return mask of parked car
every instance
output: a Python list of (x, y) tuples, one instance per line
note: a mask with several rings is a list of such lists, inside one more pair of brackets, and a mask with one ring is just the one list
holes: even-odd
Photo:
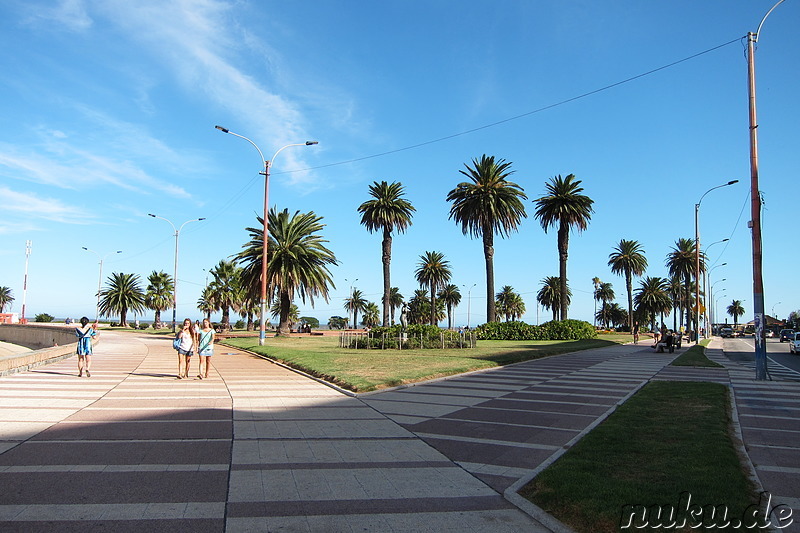
[(772, 330), (767, 330), (765, 334), (766, 338), (772, 338), (775, 336), (775, 332)]
[(789, 341), (789, 349), (790, 353), (796, 354), (800, 353), (800, 332), (795, 333)]
[(781, 343), (787, 341), (794, 338), (795, 334), (795, 330), (791, 329), (784, 329), (780, 331), (779, 340)]
[(723, 338), (730, 338), (734, 337), (734, 333), (733, 329), (728, 327), (725, 327), (720, 329), (720, 336)]

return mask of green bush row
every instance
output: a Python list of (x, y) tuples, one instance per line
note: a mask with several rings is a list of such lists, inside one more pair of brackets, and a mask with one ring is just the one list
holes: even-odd
[(530, 325), (524, 322), (492, 322), (480, 325), (476, 329), (478, 340), (575, 340), (596, 338), (595, 328), (588, 322), (578, 320), (548, 321), (541, 325)]

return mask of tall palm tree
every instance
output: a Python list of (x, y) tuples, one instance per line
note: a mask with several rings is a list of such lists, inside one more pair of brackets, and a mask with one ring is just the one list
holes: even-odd
[[(561, 301), (562, 295), (560, 278), (557, 276), (549, 276), (541, 280), (542, 286), (537, 294), (537, 301), (544, 307), (552, 311), (553, 315), (553, 321), (558, 320), (559, 312), (561, 308)], [(568, 301), (566, 305), (569, 305), (571, 298), (571, 291), (568, 286), (566, 296)]]
[[(594, 288), (594, 294), (595, 310), (594, 308), (595, 315), (597, 315), (597, 302), (598, 300), (597, 295), (597, 291), (599, 287), (600, 283), (602, 283), (601, 279), (598, 277), (594, 277), (593, 276), (592, 281)], [(596, 316), (595, 317), (595, 326), (596, 324)]]
[[(286, 335), (290, 334), (289, 321), (290, 305), (298, 293), (304, 303), (307, 297), (313, 306), (314, 298), (320, 296), (328, 302), (329, 286), (335, 288), (329, 269), (330, 265), (337, 265), (335, 254), (324, 245), (328, 242), (319, 234), (324, 227), (322, 219), (313, 212), (303, 213), (297, 211), (291, 216), (286, 208), (279, 212), (273, 207), (269, 213), (268, 271), (267, 275), (268, 293), (279, 300), (281, 308), (277, 335)], [(242, 277), (243, 285), (249, 297), (259, 293), (263, 248), (263, 218), (257, 217), (261, 228), (247, 228), (251, 238), (236, 258), (243, 266)]]
[(145, 307), (144, 303), (145, 295), (141, 287), (139, 275), (119, 273), (114, 272), (108, 279), (106, 288), (102, 289), (100, 293), (100, 306), (99, 308), (101, 315), (106, 316), (117, 313), (120, 317), (120, 326), (127, 327), (127, 311), (133, 311), (138, 313), (144, 311)]
[(640, 280), (640, 286), (637, 290), (634, 299), (638, 313), (647, 320), (655, 327), (655, 323), (657, 315), (661, 314), (663, 319), (663, 315), (671, 310), (671, 301), (667, 292), (667, 283), (663, 278), (647, 276)]
[(731, 304), (727, 308), (727, 313), (733, 317), (734, 321), (734, 327), (738, 327), (738, 318), (745, 313), (745, 311), (740, 300), (732, 300)]
[(524, 301), (519, 293), (515, 293), (511, 298), (506, 304), (506, 313), (511, 321), (515, 321), (520, 319), (525, 313), (526, 309)]
[(404, 189), (401, 183), (395, 182), (390, 184), (385, 181), (376, 182), (369, 186), (369, 193), (374, 198), (361, 204), (358, 208), (358, 212), (362, 215), (361, 222), (370, 233), (380, 230), (383, 232), (382, 247), (383, 280), (384, 288), (382, 301), (383, 311), (382, 318), (384, 326), (389, 326), (390, 312), (390, 294), (391, 290), (390, 271), (392, 236), (393, 231), (404, 232), (411, 223), (411, 219), (415, 210), (411, 203), (403, 197)]
[[(677, 276), (671, 276), (666, 282), (666, 290), (672, 304), (673, 324), (673, 330), (678, 331), (677, 323), (683, 323), (683, 312), (682, 303), (684, 299), (685, 288), (681, 279)], [(678, 320), (679, 314), (680, 316), (680, 320)]]
[(154, 328), (161, 325), (161, 312), (167, 310), (173, 303), (174, 282), (172, 278), (167, 272), (154, 270), (148, 277), (148, 283), (146, 290), (144, 304), (147, 308), (155, 311), (154, 320)]
[[(695, 285), (693, 282), (693, 277), (695, 273), (695, 257), (696, 243), (694, 239), (686, 238), (679, 238), (670, 252), (667, 257), (666, 266), (667, 264), (671, 276), (676, 276), (683, 281), (685, 288), (683, 308), (686, 310), (686, 323), (687, 331), (692, 329), (692, 323), (696, 315), (692, 301), (693, 289)], [(702, 274), (705, 270), (705, 263), (704, 254), (700, 253), (700, 273)]]
[(512, 174), (511, 163), (484, 154), (480, 159), (473, 159), (472, 166), (464, 165), (466, 169), (458, 171), (470, 180), (458, 184), (447, 196), (447, 201), (452, 202), (449, 218), (460, 224), (463, 234), (469, 234), (472, 238), (482, 237), (486, 270), (487, 322), (494, 322), (496, 317), (494, 293), (494, 272), (493, 261), (495, 232), (503, 238), (517, 229), (522, 219), (527, 217), (522, 200), (528, 199), (522, 187), (506, 179)]
[(496, 303), (498, 311), (498, 314), (504, 314), (506, 322), (515, 320), (523, 315), (525, 311), (525, 306), (521, 296), (510, 286), (507, 285), (502, 288), (500, 292), (496, 294)]
[(443, 301), (447, 309), (448, 329), (453, 329), (453, 324), (452, 317), (454, 308), (460, 303), (462, 297), (458, 286), (454, 284), (446, 284), (439, 293), (438, 298)]
[(436, 293), (448, 283), (451, 277), (450, 262), (444, 259), (444, 253), (434, 251), (432, 252), (426, 252), (420, 256), (420, 261), (415, 272), (416, 279), (422, 287), (428, 285), (430, 292), (431, 304), (430, 325), (437, 325), (436, 300)]
[(222, 260), (209, 271), (214, 280), (208, 285), (212, 292), (211, 300), (214, 304), (214, 310), (222, 311), (222, 316), (221, 327), (224, 332), (230, 329), (230, 313), (231, 309), (237, 310), (244, 296), (241, 281), (241, 277), (242, 269), (236, 265), (234, 261), (226, 260)]
[(2, 286), (0, 289), (0, 313), (4, 312), (6, 306), (11, 304), (15, 300), (12, 294), (12, 290), (6, 286)]
[(560, 304), (560, 320), (567, 320), (569, 302), (566, 296), (567, 290), (567, 267), (569, 240), (569, 231), (574, 226), (580, 231), (587, 229), (593, 210), (592, 206), (594, 201), (586, 195), (581, 194), (584, 190), (580, 185), (582, 180), (577, 180), (573, 174), (569, 174), (565, 179), (559, 175), (553, 178), (546, 185), (546, 194), (535, 201), (536, 207), (535, 216), (540, 222), (545, 232), (552, 226), (558, 226), (558, 233), (559, 273), (561, 297)]
[(632, 280), (633, 276), (639, 277), (643, 275), (648, 265), (644, 250), (640, 244), (634, 240), (621, 239), (619, 243), (609, 257), (608, 265), (614, 274), (624, 274), (626, 286), (628, 307), (628, 322), (629, 331), (632, 331), (633, 323), (633, 299)]
[(606, 312), (607, 303), (614, 300), (615, 294), (611, 283), (605, 282), (607, 283), (601, 283), (596, 290), (594, 295), (596, 300), (600, 300), (602, 303), (601, 314), (605, 317), (604, 326), (608, 329), (609, 323), (609, 317)]
[[(390, 291), (389, 298), (390, 320), (390, 324), (395, 324), (395, 311), (403, 305), (404, 301), (404, 297), (400, 292), (398, 287), (392, 287)], [(385, 299), (382, 297), (382, 301)]]
[(605, 313), (613, 327), (617, 328), (628, 324), (628, 315), (627, 311), (622, 308), (616, 303), (610, 303), (605, 309)]
[(358, 312), (365, 312), (368, 302), (363, 296), (362, 291), (354, 288), (349, 298), (344, 299), (344, 308), (353, 314), (353, 327), (358, 328)]

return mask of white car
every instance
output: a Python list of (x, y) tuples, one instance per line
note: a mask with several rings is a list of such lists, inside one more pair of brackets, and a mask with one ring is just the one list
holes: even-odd
[(790, 353), (796, 354), (800, 353), (800, 333), (794, 333), (789, 340), (789, 345)]

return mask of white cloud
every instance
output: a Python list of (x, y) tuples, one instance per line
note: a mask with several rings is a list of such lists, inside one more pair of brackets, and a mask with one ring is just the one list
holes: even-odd
[[(54, 198), (41, 198), (33, 194), (14, 191), (6, 187), (0, 187), (0, 205), (4, 205), (5, 214), (18, 215), (25, 217), (27, 225), (30, 219), (40, 219), (57, 222), (73, 224), (87, 224), (92, 223), (94, 219), (93, 215), (73, 206), (65, 204)], [(20, 223), (0, 222), (0, 226), (20, 227)]]
[(57, 27), (61, 27), (74, 32), (82, 32), (87, 30), (92, 27), (93, 23), (87, 12), (86, 6), (84, 0), (62, 0), (53, 7), (46, 7), (36, 4), (28, 6), (29, 12), (27, 20), (28, 23), (45, 25), (51, 28), (55, 25)]

